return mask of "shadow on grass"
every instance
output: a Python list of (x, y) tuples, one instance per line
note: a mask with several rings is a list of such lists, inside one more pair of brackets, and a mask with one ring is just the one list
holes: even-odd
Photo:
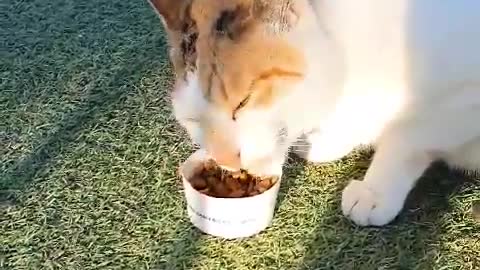
[[(56, 131), (43, 139), (27, 157), (16, 162), (8, 172), (0, 175), (0, 198), (12, 200), (12, 192), (19, 191), (31, 182), (34, 177), (44, 169), (46, 165), (62, 151), (66, 150), (69, 144), (75, 140), (86, 126), (94, 122), (99, 113), (106, 113), (113, 107), (122, 102), (122, 98), (128, 93), (128, 89), (124, 87), (121, 83), (129, 84), (132, 83), (124, 80), (128, 78), (134, 73), (142, 72), (144, 63), (139, 63), (132, 65), (125, 65), (125, 69), (119, 71), (103, 86), (112, 91), (105, 91), (94, 89), (83, 104), (79, 105), (74, 112), (70, 113), (55, 129)], [(115, 87), (115, 91), (110, 89)]]
[(364, 228), (356, 226), (342, 216), (340, 204), (341, 192), (352, 177), (358, 179), (363, 175), (364, 171), (359, 175), (346, 174), (346, 178), (339, 181), (337, 190), (332, 196), (333, 203), (321, 214), (326, 217), (317, 227), (310, 243), (307, 248), (303, 263), (297, 268), (302, 270), (319, 269), (431, 269), (437, 254), (438, 236), (442, 229), (441, 217), (451, 208), (448, 202), (449, 196), (457, 191), (469, 179), (459, 172), (449, 170), (444, 164), (435, 163), (425, 174), (411, 193), (404, 209), (399, 216), (389, 225), (379, 228)]
[[(158, 69), (158, 61), (151, 61), (156, 58), (164, 63), (168, 61), (164, 42), (159, 46), (155, 43), (160, 50), (151, 44), (147, 45), (146, 40), (128, 41), (121, 35), (115, 35), (119, 43), (130, 42), (126, 49), (119, 48), (109, 51), (111, 59), (106, 61), (112, 61), (120, 59), (129, 59), (138, 54), (138, 62), (130, 63), (115, 63), (122, 67), (113, 72), (107, 71), (111, 66), (105, 66), (105, 70), (100, 70), (109, 76), (106, 80), (98, 81), (98, 85), (89, 92), (87, 97), (69, 113), (63, 117), (61, 122), (51, 129), (55, 131), (46, 137), (40, 140), (28, 156), (17, 161), (4, 172), (0, 173), (0, 202), (14, 201), (13, 192), (20, 191), (37, 175), (62, 151), (68, 149), (69, 144), (75, 140), (88, 125), (92, 124), (99, 115), (107, 113), (115, 106), (122, 103), (123, 99), (140, 79), (142, 74), (154, 69)], [(13, 34), (10, 54), (17, 58), (33, 58), (38, 57), (38, 62), (42, 63), (44, 56), (39, 52), (35, 54), (33, 48), (29, 48), (33, 55), (14, 55), (19, 53), (15, 46), (40, 46), (36, 44), (28, 44), (40, 35), (59, 35), (62, 30), (54, 26), (57, 19), (53, 18), (49, 21), (37, 24), (41, 27), (54, 29), (52, 33), (47, 33), (47, 30), (34, 30), (28, 35), (19, 30), (19, 36), (15, 36), (15, 29), (13, 25), (9, 30)], [(97, 58), (100, 48), (85, 46), (78, 50), (79, 55), (72, 55), (70, 61), (74, 63), (79, 62), (88, 62), (88, 57)], [(22, 16), (30, 15), (35, 18), (44, 7), (39, 1), (28, 6), (16, 9), (12, 8), (12, 12), (21, 12)], [(87, 9), (90, 7), (80, 4), (76, 5), (68, 3), (72, 11), (79, 10), (75, 15), (88, 14), (94, 18), (96, 14)], [(99, 42), (96, 38), (102, 38), (101, 31), (106, 36), (110, 33), (110, 29), (95, 28), (96, 33), (92, 38), (91, 43), (95, 44)], [(67, 21), (73, 25), (65, 25), (65, 28), (77, 29), (77, 31), (85, 31), (85, 22)], [(56, 46), (52, 39), (44, 40), (40, 39), (44, 46), (53, 50)], [(44, 76), (48, 78), (49, 74), (38, 73), (34, 74), (24, 73), (25, 80), (35, 80), (40, 78), (31, 78), (28, 76)], [(98, 18), (97, 24), (109, 23), (119, 18)], [(118, 6), (118, 12), (112, 11), (112, 15), (122, 14), (124, 6)], [(57, 65), (66, 65), (65, 59), (59, 56)], [(112, 8), (108, 2), (104, 1), (98, 5), (107, 5), (108, 9)], [(65, 14), (58, 12), (59, 20), (64, 19)], [(56, 96), (57, 92), (53, 90), (51, 94)], [(92, 18), (85, 17), (86, 22)], [(106, 65), (110, 62), (102, 62)], [(97, 63), (89, 63), (94, 66)], [(23, 18), (19, 16), (19, 21)]]
[[(25, 57), (34, 64), (43, 65), (45, 70), (41, 69), (34, 73), (18, 72), (21, 79), (35, 81), (41, 77), (49, 84), (57, 85), (48, 80), (47, 72), (54, 74), (65, 72), (67, 63), (81, 63), (102, 74), (103, 78), (87, 93), (85, 98), (51, 128), (52, 132), (39, 140), (28, 155), (11, 163), (6, 171), (0, 172), (0, 211), (3, 205), (17, 204), (19, 200), (17, 196), (29, 187), (33, 181), (43, 181), (41, 175), (47, 173), (60, 154), (67, 152), (83, 133), (101, 116), (108, 115), (112, 110), (120, 108), (135, 87), (146, 73), (166, 67), (167, 59), (166, 42), (160, 36), (161, 23), (146, 1), (113, 3), (105, 0), (91, 2), (60, 1), (56, 0), (52, 2), (37, 1), (13, 7), (11, 11), (12, 18), (10, 26), (2, 30), (8, 30), (11, 47), (9, 53), (11, 62), (24, 56), (18, 52), (20, 47), (26, 50)], [(175, 232), (167, 239), (158, 240), (155, 254), (163, 257), (153, 264), (160, 269), (178, 269), (179, 265), (187, 269), (194, 262), (199, 239), (202, 234), (192, 227), (186, 218), (186, 213), (173, 230)], [(28, 31), (21, 31), (27, 22), (39, 26)], [(55, 50), (60, 50), (65, 58), (48, 57), (47, 51), (56, 56)], [(48, 95), (57, 95), (54, 88)], [(161, 224), (160, 226), (175, 226), (175, 224)], [(62, 8), (56, 11), (52, 11), (57, 5)], [(44, 58), (48, 59), (48, 65), (43, 64)], [(172, 187), (171, 192), (175, 193), (179, 190)], [(53, 71), (48, 67), (57, 67)], [(13, 96), (18, 93), (11, 91)], [(167, 92), (162, 90), (159, 94)], [(187, 251), (190, 257), (186, 257)]]
[(163, 246), (162, 248), (168, 249), (163, 252), (164, 256), (158, 257), (150, 267), (153, 269), (176, 270), (185, 269), (192, 269), (194, 265), (198, 260), (197, 256), (199, 253), (199, 246), (204, 236), (199, 230), (193, 227), (189, 220), (182, 220), (180, 224), (177, 225), (173, 234), (167, 242), (159, 243)]

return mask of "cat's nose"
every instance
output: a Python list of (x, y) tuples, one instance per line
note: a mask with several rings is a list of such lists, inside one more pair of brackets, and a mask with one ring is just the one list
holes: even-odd
[(239, 148), (235, 145), (233, 137), (227, 135), (227, 133), (219, 132), (215, 132), (216, 130), (211, 131), (213, 132), (207, 132), (204, 141), (204, 146), (208, 154), (221, 166), (227, 169), (235, 170), (239, 170), (241, 165), (240, 152)]
[(241, 165), (240, 152), (234, 151), (229, 151), (220, 147), (218, 148), (214, 147), (207, 149), (207, 150), (209, 154), (218, 164), (226, 169), (233, 170), (239, 170)]

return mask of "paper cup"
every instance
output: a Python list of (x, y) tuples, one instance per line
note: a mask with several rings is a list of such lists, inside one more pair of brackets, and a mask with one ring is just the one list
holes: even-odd
[(180, 168), (186, 198), (188, 215), (193, 225), (205, 233), (215, 236), (230, 239), (248, 237), (257, 234), (269, 226), (272, 220), (277, 197), (281, 180), (281, 175), (276, 183), (268, 190), (256, 196), (241, 198), (218, 198), (208, 196), (194, 189), (188, 180), (194, 173), (194, 169), (208, 158), (204, 150), (199, 150), (190, 156)]

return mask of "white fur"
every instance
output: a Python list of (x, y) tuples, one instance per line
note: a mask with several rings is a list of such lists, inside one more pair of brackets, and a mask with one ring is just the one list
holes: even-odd
[[(308, 62), (308, 72), (304, 81), (267, 111), (246, 111), (232, 127), (238, 132), (234, 138), (242, 155), (242, 166), (264, 174), (281, 167), (287, 148), (301, 135), (316, 129), (309, 137), (313, 150), (306, 156), (313, 161), (328, 161), (341, 157), (360, 144), (373, 144), (376, 148), (374, 159), (363, 181), (351, 181), (342, 194), (342, 212), (359, 225), (383, 225), (393, 220), (402, 208), (406, 197), (426, 168), (433, 160), (444, 159), (452, 165), (469, 169), (478, 169), (480, 165), (480, 2), (469, 0), (311, 0), (309, 6), (307, 0), (295, 0), (301, 12), (298, 26), (287, 35), (292, 44), (303, 51)], [(289, 135), (285, 142), (288, 146), (274, 144), (279, 122), (286, 125)], [(178, 99), (178, 108), (184, 108), (193, 96)], [(256, 119), (256, 121), (242, 121), (242, 117)], [(194, 102), (202, 103), (201, 98), (195, 97)]]
[(178, 122), (182, 124), (189, 134), (192, 140), (196, 144), (201, 145), (203, 140), (203, 134), (200, 122), (200, 116), (204, 114), (207, 111), (208, 107), (207, 101), (203, 98), (198, 78), (196, 74), (188, 73), (185, 81), (178, 81), (176, 86), (178, 89), (173, 90), (172, 102), (174, 114)]

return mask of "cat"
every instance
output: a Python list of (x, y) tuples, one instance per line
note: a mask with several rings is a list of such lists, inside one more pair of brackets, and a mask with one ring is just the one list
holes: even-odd
[[(177, 75), (172, 97), (172, 105), (176, 118), (188, 132), (193, 141), (202, 147), (223, 166), (235, 169), (240, 167), (257, 174), (275, 174), (280, 173), (287, 154), (292, 149), (311, 162), (327, 162), (342, 158), (359, 145), (372, 145), (376, 152), (363, 180), (352, 180), (342, 193), (342, 213), (360, 226), (380, 226), (390, 223), (402, 210), (406, 198), (418, 179), (433, 161), (443, 160), (452, 166), (468, 170), (480, 169), (480, 2), (465, 0), (316, 0), (175, 0), (148, 0), (160, 16), (168, 37), (171, 58)], [(302, 136), (309, 144), (308, 150), (299, 140)]]

